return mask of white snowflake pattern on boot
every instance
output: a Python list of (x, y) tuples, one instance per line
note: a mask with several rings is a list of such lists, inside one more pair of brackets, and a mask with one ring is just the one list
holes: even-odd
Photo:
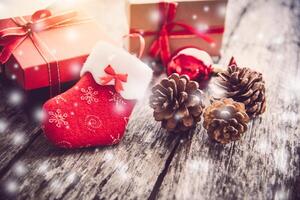
[(108, 100), (111, 102), (114, 102), (117, 106), (120, 105), (125, 105), (126, 104), (122, 98), (116, 93), (114, 93), (110, 91), (109, 92), (112, 96), (112, 98)]
[(83, 96), (81, 96), (81, 100), (83, 100), (87, 102), (87, 104), (90, 104), (94, 102), (96, 103), (100, 100), (99, 99), (95, 97), (98, 95), (98, 91), (95, 91), (93, 87), (88, 87), (87, 89), (81, 88), (81, 92), (83, 93)]
[(67, 102), (65, 98), (64, 98), (60, 95), (59, 95), (55, 97), (55, 100), (58, 105), (60, 102)]
[(120, 142), (121, 138), (119, 132), (117, 136), (117, 137), (112, 136), (114, 135), (110, 135), (110, 136), (112, 140), (112, 144), (116, 144)]
[(67, 113), (62, 113), (60, 109), (57, 109), (55, 112), (51, 111), (48, 112), (48, 113), (50, 117), (49, 118), (49, 123), (55, 123), (56, 127), (61, 128), (59, 127), (66, 126), (64, 127), (69, 128), (69, 124), (67, 120), (65, 119), (69, 116), (68, 115)]

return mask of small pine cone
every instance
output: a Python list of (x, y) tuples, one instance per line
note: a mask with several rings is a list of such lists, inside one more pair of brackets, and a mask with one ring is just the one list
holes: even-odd
[(225, 72), (219, 73), (219, 85), (227, 91), (225, 97), (227, 98), (231, 98), (235, 101), (240, 102), (245, 104), (246, 112), (250, 118), (254, 118), (259, 115), (265, 112), (266, 107), (265, 88), (265, 83), (261, 73), (254, 71), (248, 68), (239, 68), (232, 57), (230, 64)]
[(200, 121), (204, 106), (202, 100), (202, 96), (203, 94), (199, 87), (198, 83), (194, 81), (190, 81), (189, 77), (185, 75), (180, 76), (175, 73), (169, 76), (168, 78), (164, 78), (161, 82), (152, 88), (152, 94), (150, 97), (150, 105), (154, 110), (154, 117), (156, 121), (162, 121), (162, 127), (174, 132), (186, 131), (194, 127), (196, 123)]
[(225, 144), (229, 143), (230, 141), (234, 141), (238, 140), (247, 129), (247, 123), (249, 122), (249, 118), (246, 112), (244, 104), (236, 102), (231, 99), (223, 98), (224, 99), (214, 101), (210, 106), (205, 109), (204, 114), (204, 127), (207, 131), (210, 137), (214, 140), (220, 143)]

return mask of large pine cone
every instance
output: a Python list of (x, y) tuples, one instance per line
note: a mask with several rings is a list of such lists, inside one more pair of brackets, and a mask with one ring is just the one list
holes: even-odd
[(185, 75), (180, 76), (175, 73), (166, 78), (165, 78), (157, 85), (152, 88), (152, 94), (150, 97), (150, 105), (154, 110), (154, 117), (156, 121), (162, 121), (162, 127), (174, 132), (186, 131), (194, 127), (196, 123), (200, 121), (204, 106), (202, 100), (203, 93), (199, 88), (198, 83), (194, 81), (190, 81), (189, 77)]
[(245, 109), (244, 104), (233, 101), (232, 99), (225, 98), (220, 100), (214, 101), (210, 106), (205, 109), (204, 114), (204, 127), (207, 131), (210, 137), (214, 140), (223, 144), (227, 144), (231, 141), (237, 141), (247, 129), (247, 123), (249, 122), (249, 118), (247, 114)]
[(265, 83), (261, 73), (254, 71), (248, 68), (239, 68), (235, 62), (233, 57), (228, 68), (225, 72), (219, 73), (219, 84), (227, 91), (225, 97), (231, 98), (235, 101), (240, 102), (245, 104), (246, 111), (250, 118), (254, 118), (259, 115), (265, 112), (266, 107), (265, 88)]

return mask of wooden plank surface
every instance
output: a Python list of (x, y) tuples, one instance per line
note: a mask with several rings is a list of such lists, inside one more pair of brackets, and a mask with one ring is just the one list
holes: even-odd
[[(254, 120), (242, 140), (225, 146), (216, 144), (209, 140), (205, 130), (200, 127), (188, 140), (184, 140), (177, 149), (166, 176), (163, 182), (158, 195), (159, 199), (285, 199), (300, 199), (299, 173), (300, 163), (299, 159), (300, 147), (299, 113), (300, 91), (299, 83), (300, 77), (300, 47), (299, 42), (300, 20), (299, 15), (300, 1), (269, 1), (261, 0), (255, 1), (249, 0), (245, 8), (235, 17), (238, 22), (232, 24), (230, 19), (227, 24), (229, 37), (227, 38), (221, 63), (227, 63), (231, 55), (235, 55), (238, 63), (243, 66), (247, 66), (262, 72), (266, 81), (267, 95), (267, 112), (260, 118)], [(229, 6), (229, 11), (237, 6), (232, 2)], [(236, 24), (239, 26), (229, 26)]]
[[(24, 101), (25, 94), (17, 88), (6, 83), (2, 79), (0, 86), (0, 146), (0, 177), (9, 169), (14, 161), (18, 159), (18, 158), (37, 136), (40, 132), (40, 129), (36, 120), (33, 118), (30, 119), (30, 115), (24, 110), (22, 106), (25, 102)], [(31, 108), (35, 109), (34, 107)]]
[[(4, 128), (1, 135), (0, 160), (0, 199), (163, 199), (300, 199), (299, 157), (300, 151), (299, 110), (300, 90), (298, 84), (300, 77), (300, 36), (300, 2), (296, 0), (255, 0), (236, 0), (229, 2), (227, 16), (226, 32), (221, 63), (226, 63), (233, 54), (241, 65), (251, 67), (264, 73), (267, 86), (268, 110), (262, 117), (252, 122), (249, 130), (240, 141), (225, 146), (211, 142), (201, 124), (193, 131), (186, 135), (167, 134), (153, 119), (151, 110), (148, 106), (147, 97), (137, 105), (130, 119), (125, 137), (121, 143), (112, 147), (104, 147), (69, 151), (58, 149), (50, 145), (39, 131), (38, 126), (32, 124), (23, 110), (14, 106), (9, 106), (2, 97), (0, 101), (0, 117), (8, 121), (9, 126)], [(20, 148), (11, 141), (10, 134), (19, 129), (24, 130), (28, 136)], [(1, 97), (5, 96), (6, 86), (0, 85)]]

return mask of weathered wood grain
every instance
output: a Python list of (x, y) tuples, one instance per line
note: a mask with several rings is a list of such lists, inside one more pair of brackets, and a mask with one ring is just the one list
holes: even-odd
[[(39, 133), (39, 128), (38, 123), (27, 114), (23, 109), (22, 104), (24, 100), (25, 94), (21, 91), (15, 87), (10, 86), (4, 82), (2, 78), (0, 85), (0, 177), (4, 174), (11, 165), (22, 153), (31, 143), (36, 137)], [(19, 96), (21, 98), (19, 102), (18, 101)]]
[[(231, 55), (235, 55), (238, 62), (243, 66), (248, 66), (263, 72), (266, 81), (268, 106), (267, 111), (262, 117), (255, 120), (251, 123), (250, 128), (241, 141), (224, 146), (215, 143), (209, 140), (205, 130), (200, 126), (190, 138), (181, 142), (171, 163), (158, 194), (158, 199), (300, 199), (299, 174), (300, 163), (299, 159), (300, 139), (299, 121), (300, 97), (300, 88), (298, 83), (300, 79), (300, 61), (299, 28), (300, 22), (299, 13), (300, 5), (299, 1), (271, 1), (261, 0), (259, 1), (248, 1), (247, 8), (239, 19), (238, 26), (234, 28), (233, 33), (228, 39), (221, 62), (227, 63)], [(232, 1), (228, 10), (237, 3)]]
[(10, 197), (5, 190), (7, 186), (12, 182), (18, 185), (17, 190), (12, 193), (12, 198), (61, 199), (114, 199), (118, 198), (127, 199), (144, 199), (149, 196), (154, 186), (159, 175), (164, 169), (166, 160), (179, 141), (179, 136), (166, 134), (165, 132), (160, 130), (160, 126), (153, 122), (151, 109), (142, 101), (138, 106), (132, 116), (128, 126), (128, 130), (124, 139), (120, 144), (112, 147), (105, 147), (96, 149), (88, 149), (73, 151), (59, 150), (51, 145), (41, 136), (34, 142), (17, 163), (17, 165), (21, 163), (26, 169), (26, 174), (19, 176), (15, 175), (13, 167), (1, 180), (6, 197)]

